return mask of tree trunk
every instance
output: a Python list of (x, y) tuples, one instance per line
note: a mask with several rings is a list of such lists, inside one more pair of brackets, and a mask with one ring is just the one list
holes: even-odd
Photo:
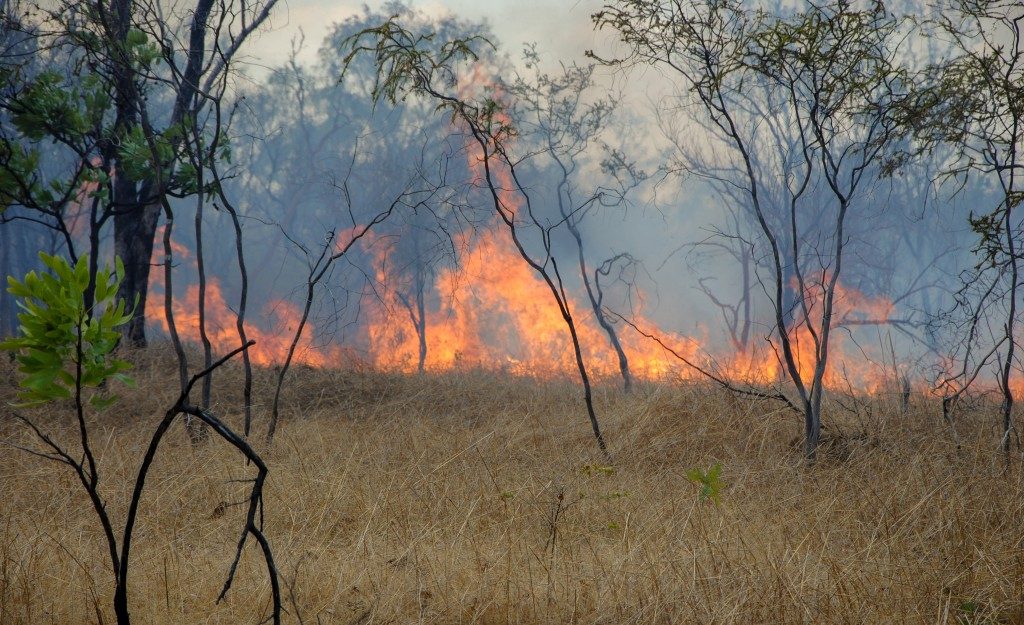
[(426, 332), (427, 330), (425, 316), (425, 292), (426, 288), (424, 272), (421, 268), (417, 270), (416, 293), (416, 307), (417, 311), (416, 320), (416, 325), (419, 342), (418, 363), (418, 371), (421, 375), (425, 370), (425, 366), (428, 350)]
[(821, 386), (818, 382), (812, 390), (810, 398), (805, 404), (805, 455), (808, 461), (815, 462), (820, 437), (821, 427)]
[[(115, 253), (121, 257), (125, 267), (125, 276), (119, 295), (129, 303), (137, 302), (131, 321), (126, 325), (125, 336), (132, 345), (142, 347), (146, 346), (145, 323), (145, 306), (147, 295), (152, 252), (161, 209), (160, 202), (164, 191), (150, 179), (140, 185), (133, 181), (123, 179), (115, 181), (115, 218), (114, 223)], [(176, 96), (169, 127), (179, 124), (190, 114), (194, 122), (194, 103), (203, 69), (205, 36), (214, 0), (199, 0), (196, 4), (190, 31), (188, 59)], [(146, 105), (145, 101), (135, 83), (135, 69), (122, 61), (117, 68), (117, 128), (123, 132), (129, 130), (138, 120)], [(115, 23), (113, 28), (116, 38), (122, 42), (127, 38), (133, 6), (131, 0), (114, 0), (112, 7)]]
[(147, 343), (145, 331), (145, 312), (153, 249), (160, 211), (159, 205), (150, 204), (114, 215), (115, 254), (121, 258), (125, 269), (125, 276), (118, 295), (130, 305), (135, 305), (131, 321), (126, 325), (125, 336), (131, 345), (137, 347), (145, 347)]

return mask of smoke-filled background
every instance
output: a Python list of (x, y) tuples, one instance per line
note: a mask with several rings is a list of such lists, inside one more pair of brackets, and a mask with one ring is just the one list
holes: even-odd
[[(494, 97), (516, 134), (509, 144), (516, 170), (515, 209), (536, 219), (520, 230), (526, 252), (540, 258), (548, 251), (559, 270), (588, 364), (599, 376), (616, 376), (618, 366), (612, 342), (618, 339), (638, 376), (697, 375), (680, 358), (738, 379), (775, 380), (784, 374), (774, 333), (773, 284), (780, 280), (786, 315), (796, 318), (800, 302), (809, 302), (813, 319), (816, 295), (796, 289), (794, 272), (801, 268), (825, 281), (835, 269), (829, 255), (837, 204), (823, 176), (812, 174), (799, 200), (799, 230), (787, 226), (797, 141), (793, 116), (766, 85), (749, 84), (741, 95), (739, 124), (755, 149), (752, 166), (763, 183), (761, 202), (788, 263), (778, 277), (743, 184), (744, 169), (718, 128), (701, 117), (680, 78), (658, 69), (596, 66), (585, 50), (609, 60), (622, 52), (613, 34), (592, 28), (595, 3), (336, 3), (294, 2), (279, 9), (247, 45), (223, 102), (223, 197), (201, 206), (202, 251), (206, 273), (206, 324), (216, 353), (234, 347), (240, 284), (233, 225), (223, 202), (239, 214), (248, 280), (248, 325), (256, 364), (278, 364), (284, 359), (309, 297), (310, 314), (294, 360), (316, 366), (364, 365), (406, 371), (477, 367), (543, 375), (572, 372), (573, 360), (564, 322), (549, 287), (522, 258), (495, 212), (470, 135), (431, 102), (413, 96), (395, 104), (371, 100), (375, 70), (368, 55), (346, 67), (347, 38), (396, 14), (416, 33), (435, 33), (438, 41), (479, 35), (494, 43), (477, 62), (460, 65), (458, 91)], [(930, 386), (949, 374), (951, 346), (961, 339), (954, 311), (964, 272), (979, 262), (969, 216), (999, 204), (999, 192), (990, 181), (939, 177), (949, 155), (939, 149), (887, 171), (873, 163), (854, 194), (842, 239), (845, 249), (836, 298), (830, 384), (855, 390), (877, 388), (903, 377)], [(85, 246), (85, 202), (71, 203), (68, 235), (54, 231), (17, 206), (8, 207), (0, 234), (2, 273), (17, 276), (37, 266), (36, 251), (63, 252), (70, 241)], [(174, 313), (183, 340), (199, 343), (196, 198), (171, 199), (174, 211)], [(163, 271), (152, 271), (146, 310), (146, 336), (157, 343), (165, 337)], [(0, 311), (0, 335), (14, 332), (16, 307), (5, 293)], [(937, 52), (919, 41), (902, 51), (923, 66)], [(161, 116), (174, 106), (156, 93), (148, 105)], [(54, 148), (51, 165), (57, 171), (71, 157)], [(158, 242), (151, 266), (159, 267), (164, 256)], [(110, 232), (104, 232), (101, 250), (111, 251)]]

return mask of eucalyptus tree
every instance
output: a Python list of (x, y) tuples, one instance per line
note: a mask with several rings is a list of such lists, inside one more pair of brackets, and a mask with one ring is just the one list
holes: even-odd
[[(864, 209), (864, 194), (878, 176), (895, 167), (901, 130), (897, 117), (907, 89), (906, 72), (898, 60), (905, 26), (879, 2), (862, 4), (840, 3), (769, 13), (732, 0), (628, 0), (609, 5), (592, 17), (596, 27), (616, 30), (626, 51), (623, 59), (606, 62), (627, 65), (654, 65), (669, 70), (682, 80), (708, 125), (735, 159), (737, 176), (707, 173), (727, 184), (737, 185), (747, 200), (768, 269), (759, 277), (772, 310), (772, 334), (804, 417), (805, 455), (814, 460), (821, 431), (821, 408), (834, 321), (838, 281), (843, 272), (850, 219)], [(765, 189), (780, 189), (781, 219), (773, 219)], [(750, 108), (749, 92), (760, 90), (760, 102), (772, 109)], [(787, 125), (774, 127), (769, 124), (778, 108), (785, 111)]]

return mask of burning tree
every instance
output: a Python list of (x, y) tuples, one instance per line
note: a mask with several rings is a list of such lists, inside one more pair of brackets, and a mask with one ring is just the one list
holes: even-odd
[[(863, 191), (889, 167), (902, 131), (896, 116), (906, 89), (905, 71), (897, 61), (903, 24), (878, 2), (863, 8), (844, 3), (773, 15), (763, 11), (754, 12), (731, 0), (686, 1), (632, 0), (609, 5), (592, 17), (597, 27), (616, 30), (628, 52), (625, 59), (609, 63), (659, 65), (682, 77), (717, 135), (738, 161), (739, 178), (720, 177), (721, 181), (738, 186), (748, 200), (769, 267), (763, 283), (773, 312), (773, 333), (783, 366), (797, 393), (804, 418), (805, 454), (814, 460), (821, 431), (821, 408), (840, 279), (848, 240), (848, 220), (861, 209)], [(786, 110), (788, 124), (769, 139), (772, 151), (758, 150), (768, 106)], [(775, 180), (782, 181), (782, 219), (774, 220), (765, 201), (764, 188), (777, 188)], [(766, 108), (749, 110), (745, 93), (757, 89)]]

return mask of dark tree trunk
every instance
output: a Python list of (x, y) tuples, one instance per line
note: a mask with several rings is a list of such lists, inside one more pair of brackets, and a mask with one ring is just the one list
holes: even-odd
[[(125, 267), (125, 276), (119, 295), (130, 303), (137, 302), (132, 318), (125, 328), (125, 336), (132, 345), (142, 347), (146, 346), (145, 323), (145, 310), (152, 254), (161, 208), (160, 203), (165, 190), (147, 179), (140, 185), (133, 181), (122, 179), (115, 181), (115, 217), (114, 221), (115, 253), (120, 256)], [(202, 74), (207, 23), (213, 6), (213, 0), (199, 0), (196, 5), (190, 31), (188, 59), (177, 93), (169, 125), (174, 126), (181, 123), (187, 116), (195, 117), (195, 100)], [(117, 128), (124, 133), (137, 123), (145, 105), (140, 92), (134, 83), (135, 76), (133, 66), (125, 59), (118, 63), (117, 88)], [(130, 26), (132, 6), (131, 0), (114, 0), (111, 9), (114, 18), (113, 33), (118, 41), (125, 41)]]
[(145, 311), (154, 242), (161, 207), (151, 204), (116, 214), (114, 220), (115, 254), (121, 258), (125, 268), (125, 277), (118, 295), (131, 305), (136, 304), (131, 321), (126, 326), (125, 335), (130, 344), (137, 347), (145, 347), (147, 342), (145, 331)]
[(418, 365), (418, 372), (422, 374), (425, 370), (425, 364), (428, 352), (426, 332), (425, 307), (425, 291), (426, 287), (423, 269), (417, 268), (416, 293), (416, 325), (419, 342)]

